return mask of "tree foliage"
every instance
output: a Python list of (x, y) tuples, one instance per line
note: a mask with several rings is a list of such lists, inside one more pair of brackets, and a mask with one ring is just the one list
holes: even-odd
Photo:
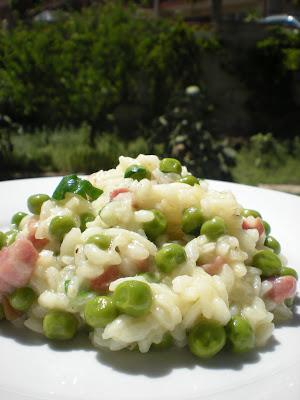
[(139, 16), (131, 8), (125, 9), (118, 5), (110, 4), (100, 9), (96, 8), (85, 9), (81, 14), (73, 13), (68, 17), (63, 16), (51, 24), (35, 23), (28, 27), (21, 23), (9, 33), (4, 31), (0, 32), (0, 112), (25, 125), (44, 125), (53, 126), (64, 124), (80, 125), (85, 120), (93, 126), (107, 126), (115, 112), (120, 113), (120, 105), (139, 110), (139, 116), (151, 117), (160, 109), (173, 90), (197, 80), (199, 67), (197, 63), (201, 55), (202, 47), (190, 28), (183, 23), (146, 19)]

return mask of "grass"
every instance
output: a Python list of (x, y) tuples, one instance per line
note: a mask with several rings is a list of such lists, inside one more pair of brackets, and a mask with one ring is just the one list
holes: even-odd
[(13, 150), (6, 158), (7, 170), (21, 172), (25, 175), (39, 174), (55, 173), (66, 174), (72, 172), (77, 172), (90, 173), (100, 169), (109, 169), (114, 167), (118, 162), (118, 156), (123, 155), (134, 157), (141, 153), (148, 153), (148, 145), (146, 139), (141, 137), (128, 141), (124, 140), (116, 135), (105, 133), (97, 136), (93, 148), (89, 143), (89, 127), (83, 126), (79, 129), (70, 129), (64, 128), (51, 132), (46, 130), (41, 132), (17, 134), (11, 136), (11, 141), (13, 146)]
[[(12, 178), (17, 176), (24, 177), (48, 174), (89, 173), (102, 169), (114, 168), (117, 164), (119, 155), (124, 155), (134, 157), (141, 153), (147, 154), (150, 152), (148, 143), (145, 137), (140, 137), (130, 140), (125, 140), (114, 134), (105, 133), (97, 136), (94, 147), (90, 147), (89, 140), (90, 128), (85, 125), (78, 129), (61, 128), (54, 131), (43, 130), (33, 133), (12, 134), (11, 139), (13, 152), (6, 152), (0, 161), (2, 174), (2, 179)], [(262, 184), (291, 184), (300, 185), (300, 136), (288, 141), (277, 140), (270, 133), (254, 135), (237, 153), (235, 166), (231, 168), (233, 181), (252, 185)], [(161, 154), (163, 149), (157, 148), (157, 155)]]
[(280, 165), (276, 168), (262, 168), (259, 166), (255, 165), (255, 158), (254, 160), (246, 154), (239, 153), (237, 159), (237, 165), (233, 168), (232, 172), (234, 181), (239, 183), (243, 183), (252, 185), (263, 184), (289, 184), (300, 185), (300, 160), (293, 157), (289, 157), (284, 164)]
[(288, 141), (277, 140), (269, 133), (267, 134), (257, 134), (250, 139), (249, 143), (243, 146), (241, 150), (237, 153), (236, 165), (232, 170), (233, 180), (236, 182), (254, 185), (261, 184), (289, 184), (300, 185), (300, 136), (296, 137), (292, 140)]

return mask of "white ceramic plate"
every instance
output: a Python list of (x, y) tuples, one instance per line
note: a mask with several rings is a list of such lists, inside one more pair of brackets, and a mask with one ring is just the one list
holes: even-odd
[[(155, 400), (251, 400), (283, 400), (300, 400), (300, 318), (298, 309), (293, 321), (287, 325), (276, 328), (273, 339), (259, 352), (241, 357), (223, 354), (208, 362), (202, 364), (186, 350), (177, 350), (161, 353), (149, 353), (144, 355), (133, 352), (118, 352), (98, 351), (91, 346), (86, 338), (80, 337), (69, 343), (56, 345), (29, 331), (12, 327), (7, 323), (0, 323), (0, 400), (7, 400), (130, 400), (150, 399)], [(240, 203), (246, 207), (260, 210), (267, 221), (271, 223), (273, 235), (281, 242), (283, 253), (288, 257), (289, 265), (300, 271), (300, 245), (299, 238), (300, 216), (300, 198), (278, 192), (240, 185), (221, 182), (211, 182), (211, 186), (218, 189), (230, 189), (235, 193)], [(35, 193), (52, 193), (58, 181), (57, 177), (6, 182), (0, 183), (0, 229), (8, 225), (11, 215), (17, 211), (26, 209), (26, 200), (29, 195)]]

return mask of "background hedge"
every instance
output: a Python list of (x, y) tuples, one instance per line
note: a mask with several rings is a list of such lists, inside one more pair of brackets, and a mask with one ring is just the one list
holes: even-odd
[(85, 122), (100, 130), (108, 126), (112, 118), (122, 122), (126, 131), (133, 127), (130, 121), (141, 122), (148, 120), (160, 111), (172, 91), (197, 80), (202, 49), (192, 30), (181, 22), (172, 23), (140, 17), (132, 10), (112, 5), (100, 9), (96, 8), (85, 9), (81, 14), (74, 13), (67, 17), (62, 16), (53, 24), (35, 23), (29, 26), (21, 23), (11, 31), (2, 31), (0, 37), (0, 110), (13, 120), (26, 125), (52, 127), (71, 124), (77, 126)]

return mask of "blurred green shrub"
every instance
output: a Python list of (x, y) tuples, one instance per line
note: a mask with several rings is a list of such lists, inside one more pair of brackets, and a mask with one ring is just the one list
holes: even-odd
[(128, 109), (132, 112), (128, 132), (140, 122), (149, 119), (163, 107), (171, 92), (199, 78), (199, 61), (203, 46), (215, 46), (215, 42), (196, 39), (192, 29), (180, 21), (174, 22), (157, 19), (144, 18), (136, 12), (134, 8), (125, 8), (112, 2), (101, 8), (92, 7), (80, 13), (73, 12), (67, 17), (63, 14), (56, 22), (49, 24), (35, 22), (30, 26), (19, 23), (12, 31), (0, 31), (0, 111), (26, 126), (48, 126), (67, 125), (80, 126), (84, 121), (89, 123), (93, 129), (111, 129), (112, 122), (119, 123), (119, 114), (127, 114)]
[(249, 146), (253, 157), (253, 162), (256, 167), (263, 168), (275, 168), (279, 165), (285, 162), (287, 154), (287, 150), (286, 143), (282, 142), (276, 140), (271, 133), (261, 134), (263, 133), (258, 133), (250, 138)]
[[(273, 69), (268, 69), (272, 77), (275, 70), (278, 75), (276, 82), (277, 84), (280, 76), (286, 75), (290, 71), (294, 71), (300, 68), (300, 32), (295, 30), (288, 30), (276, 27), (278, 28), (270, 28), (270, 35), (266, 38), (258, 42), (256, 47), (257, 51), (257, 55), (261, 62), (262, 67), (273, 65)], [(268, 62), (268, 64), (264, 63)]]
[(246, 85), (249, 92), (247, 104), (247, 109), (251, 112), (251, 116), (254, 121), (252, 129), (276, 132), (284, 137), (287, 133), (291, 136), (297, 135), (297, 127), (296, 120), (299, 114), (299, 103), (298, 99), (299, 81), (297, 74), (300, 70), (300, 32), (276, 27), (268, 28), (268, 33), (267, 37), (256, 42), (253, 48), (243, 49), (242, 47), (239, 52), (238, 58), (235, 58), (237, 67), (236, 72)]
[(22, 18), (26, 15), (29, 10), (42, 3), (42, 0), (9, 0), (9, 4), (13, 12), (16, 12), (18, 16)]
[(221, 140), (213, 136), (205, 127), (205, 121), (208, 113), (212, 112), (212, 106), (207, 103), (204, 92), (197, 86), (189, 86), (182, 92), (177, 93), (170, 101), (164, 114), (159, 117), (154, 123), (152, 128), (151, 143), (163, 143), (164, 155), (177, 157), (197, 176), (203, 178), (230, 180), (231, 176), (230, 168), (235, 164), (235, 152), (233, 148), (229, 146), (226, 140)]
[(299, 71), (300, 69), (300, 48), (298, 49), (293, 48), (291, 49), (286, 49), (283, 51), (284, 59), (284, 64), (285, 68), (289, 71)]

